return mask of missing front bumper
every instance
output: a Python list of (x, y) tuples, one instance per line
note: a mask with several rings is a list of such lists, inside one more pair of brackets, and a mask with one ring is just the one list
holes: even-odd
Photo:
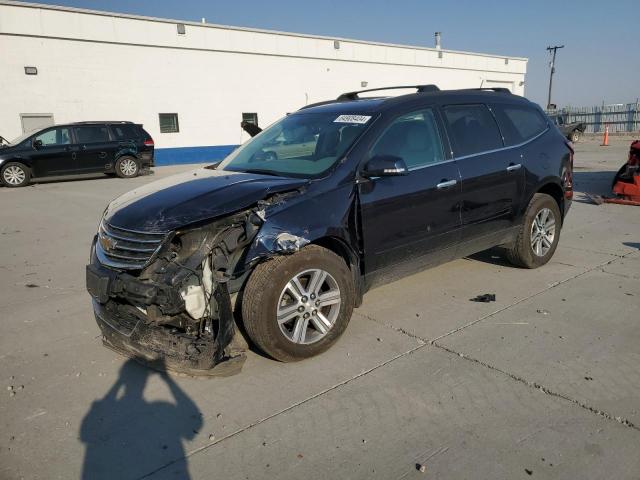
[(195, 376), (228, 376), (239, 373), (246, 357), (243, 350), (235, 347), (234, 330), (225, 349), (220, 343), (220, 335), (214, 340), (208, 341), (178, 333), (162, 326), (147, 325), (143, 321), (132, 316), (123, 316), (109, 310), (104, 306), (94, 300), (93, 304), (96, 321), (102, 332), (104, 345), (120, 354), (134, 359), (155, 369)]

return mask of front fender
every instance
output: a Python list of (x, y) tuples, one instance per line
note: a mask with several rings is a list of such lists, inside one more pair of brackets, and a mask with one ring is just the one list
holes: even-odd
[(309, 198), (293, 203), (289, 206), (285, 205), (272, 214), (268, 209), (264, 213), (264, 222), (248, 250), (245, 257), (247, 265), (277, 255), (294, 253), (309, 243), (316, 243), (320, 240), (331, 237), (337, 239), (350, 247), (352, 251), (358, 251), (357, 244), (355, 209), (355, 193), (352, 185), (346, 185), (327, 192), (323, 192)]

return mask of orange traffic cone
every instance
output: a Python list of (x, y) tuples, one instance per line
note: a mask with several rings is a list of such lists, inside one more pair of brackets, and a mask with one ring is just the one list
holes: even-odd
[(602, 142), (601, 146), (609, 146), (609, 129), (606, 125), (603, 140), (603, 144)]

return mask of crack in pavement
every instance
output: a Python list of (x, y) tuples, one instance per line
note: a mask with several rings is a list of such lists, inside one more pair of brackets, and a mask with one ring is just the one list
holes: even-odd
[(544, 393), (570, 402), (586, 410), (609, 420), (613, 420), (623, 425), (631, 428), (640, 431), (640, 426), (637, 426), (627, 419), (620, 416), (615, 416), (609, 413), (591, 406), (584, 402), (572, 398), (567, 395), (557, 392), (536, 382), (532, 382), (524, 378), (512, 373), (499, 368), (490, 364), (456, 351), (447, 347), (434, 342), (432, 345), (454, 355), (458, 356), (463, 359), (477, 364), (489, 369), (507, 376), (512, 379), (529, 387), (539, 390)]
[(525, 301), (566, 283), (588, 273), (599, 269), (606, 273), (603, 267), (635, 253), (633, 251), (597, 265), (566, 279), (553, 283), (546, 288), (486, 315), (478, 319), (431, 340), (424, 338), (398, 327), (385, 323), (367, 315), (359, 314), (371, 320), (375, 321), (417, 340), (421, 341), (459, 357), (500, 373), (531, 388), (539, 390), (548, 395), (556, 397), (570, 402), (586, 410), (609, 420), (612, 420), (631, 428), (640, 431), (640, 427), (623, 417), (614, 415), (591, 406), (585, 403), (553, 390), (539, 383), (530, 381), (513, 373), (501, 369), (495, 366), (452, 349), (438, 343), (437, 341), (483, 321)]
[(532, 382), (522, 377), (447, 347), (435, 342), (442, 339), (496, 315), (510, 308), (597, 269), (601, 268), (634, 253), (630, 252), (624, 255), (609, 254), (616, 257), (597, 265), (568, 278), (555, 282), (544, 289), (521, 299), (469, 323), (431, 340), (419, 336), (400, 327), (385, 323), (373, 317), (359, 312), (355, 313), (371, 321), (375, 322), (418, 341), (418, 345), (370, 368), (356, 375), (335, 384), (287, 407), (264, 417), (208, 444), (190, 451), (184, 456), (173, 460), (138, 478), (138, 480), (146, 479), (178, 462), (183, 461), (216, 445), (296, 408), (305, 404), (371, 373), (426, 346), (431, 345), (458, 357), (484, 367), (508, 377), (530, 388), (536, 389), (546, 394), (569, 402), (592, 413), (609, 420), (615, 421), (627, 427), (640, 431), (640, 428), (627, 419), (620, 416), (616, 416), (558, 392), (536, 382)]
[(426, 346), (426, 343), (421, 343), (416, 346), (370, 368), (354, 376), (333, 385), (291, 405), (274, 413), (253, 422), (221, 438), (201, 447), (195, 449), (189, 452), (184, 456), (173, 460), (138, 478), (140, 480), (148, 478), (162, 470), (178, 462), (185, 460), (222, 442), (238, 435), (265, 422), (324, 395), (364, 376), (414, 352)]
[(622, 256), (618, 256), (617, 257), (589, 268), (572, 276), (553, 283), (541, 290), (525, 297), (495, 311), (485, 315), (473, 321), (459, 327), (435, 338), (429, 341), (431, 343), (449, 336), (505, 311), (510, 308), (549, 291), (552, 289), (564, 284), (579, 277), (608, 265), (632, 254), (634, 252), (630, 252)]

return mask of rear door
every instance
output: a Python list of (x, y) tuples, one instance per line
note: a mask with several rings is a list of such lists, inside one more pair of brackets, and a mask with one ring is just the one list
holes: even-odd
[(441, 261), (445, 261), (446, 251), (453, 255), (453, 249), (446, 249), (455, 245), (458, 239), (460, 223), (459, 207), (460, 193), (459, 173), (455, 162), (445, 156), (440, 133), (441, 126), (433, 109), (424, 108), (400, 115), (393, 119), (373, 145), (363, 162), (377, 155), (392, 155), (400, 157), (405, 161), (409, 170), (407, 175), (372, 178), (360, 181), (359, 186), (365, 260), (368, 274), (409, 261), (423, 265), (428, 262), (429, 254), (439, 253)]
[(493, 114), (487, 105), (483, 104), (445, 105), (443, 110), (452, 144), (453, 153), (459, 169), (462, 181), (461, 198), (462, 241), (477, 240), (489, 247), (499, 238), (505, 235), (506, 230), (515, 225), (524, 185), (524, 173), (522, 167), (522, 158), (518, 149), (505, 147), (502, 135)]
[(78, 161), (78, 171), (84, 173), (99, 172), (103, 172), (109, 168), (108, 165), (112, 165), (117, 143), (111, 140), (107, 125), (83, 125), (74, 127), (75, 138), (78, 149), (77, 155)]
[[(30, 154), (32, 165), (33, 175), (37, 177), (68, 174), (74, 172), (76, 168), (76, 161), (75, 156), (71, 150), (71, 129), (67, 127), (58, 127), (45, 130), (33, 137), (32, 141), (33, 149)], [(41, 146), (35, 147), (36, 141)]]

